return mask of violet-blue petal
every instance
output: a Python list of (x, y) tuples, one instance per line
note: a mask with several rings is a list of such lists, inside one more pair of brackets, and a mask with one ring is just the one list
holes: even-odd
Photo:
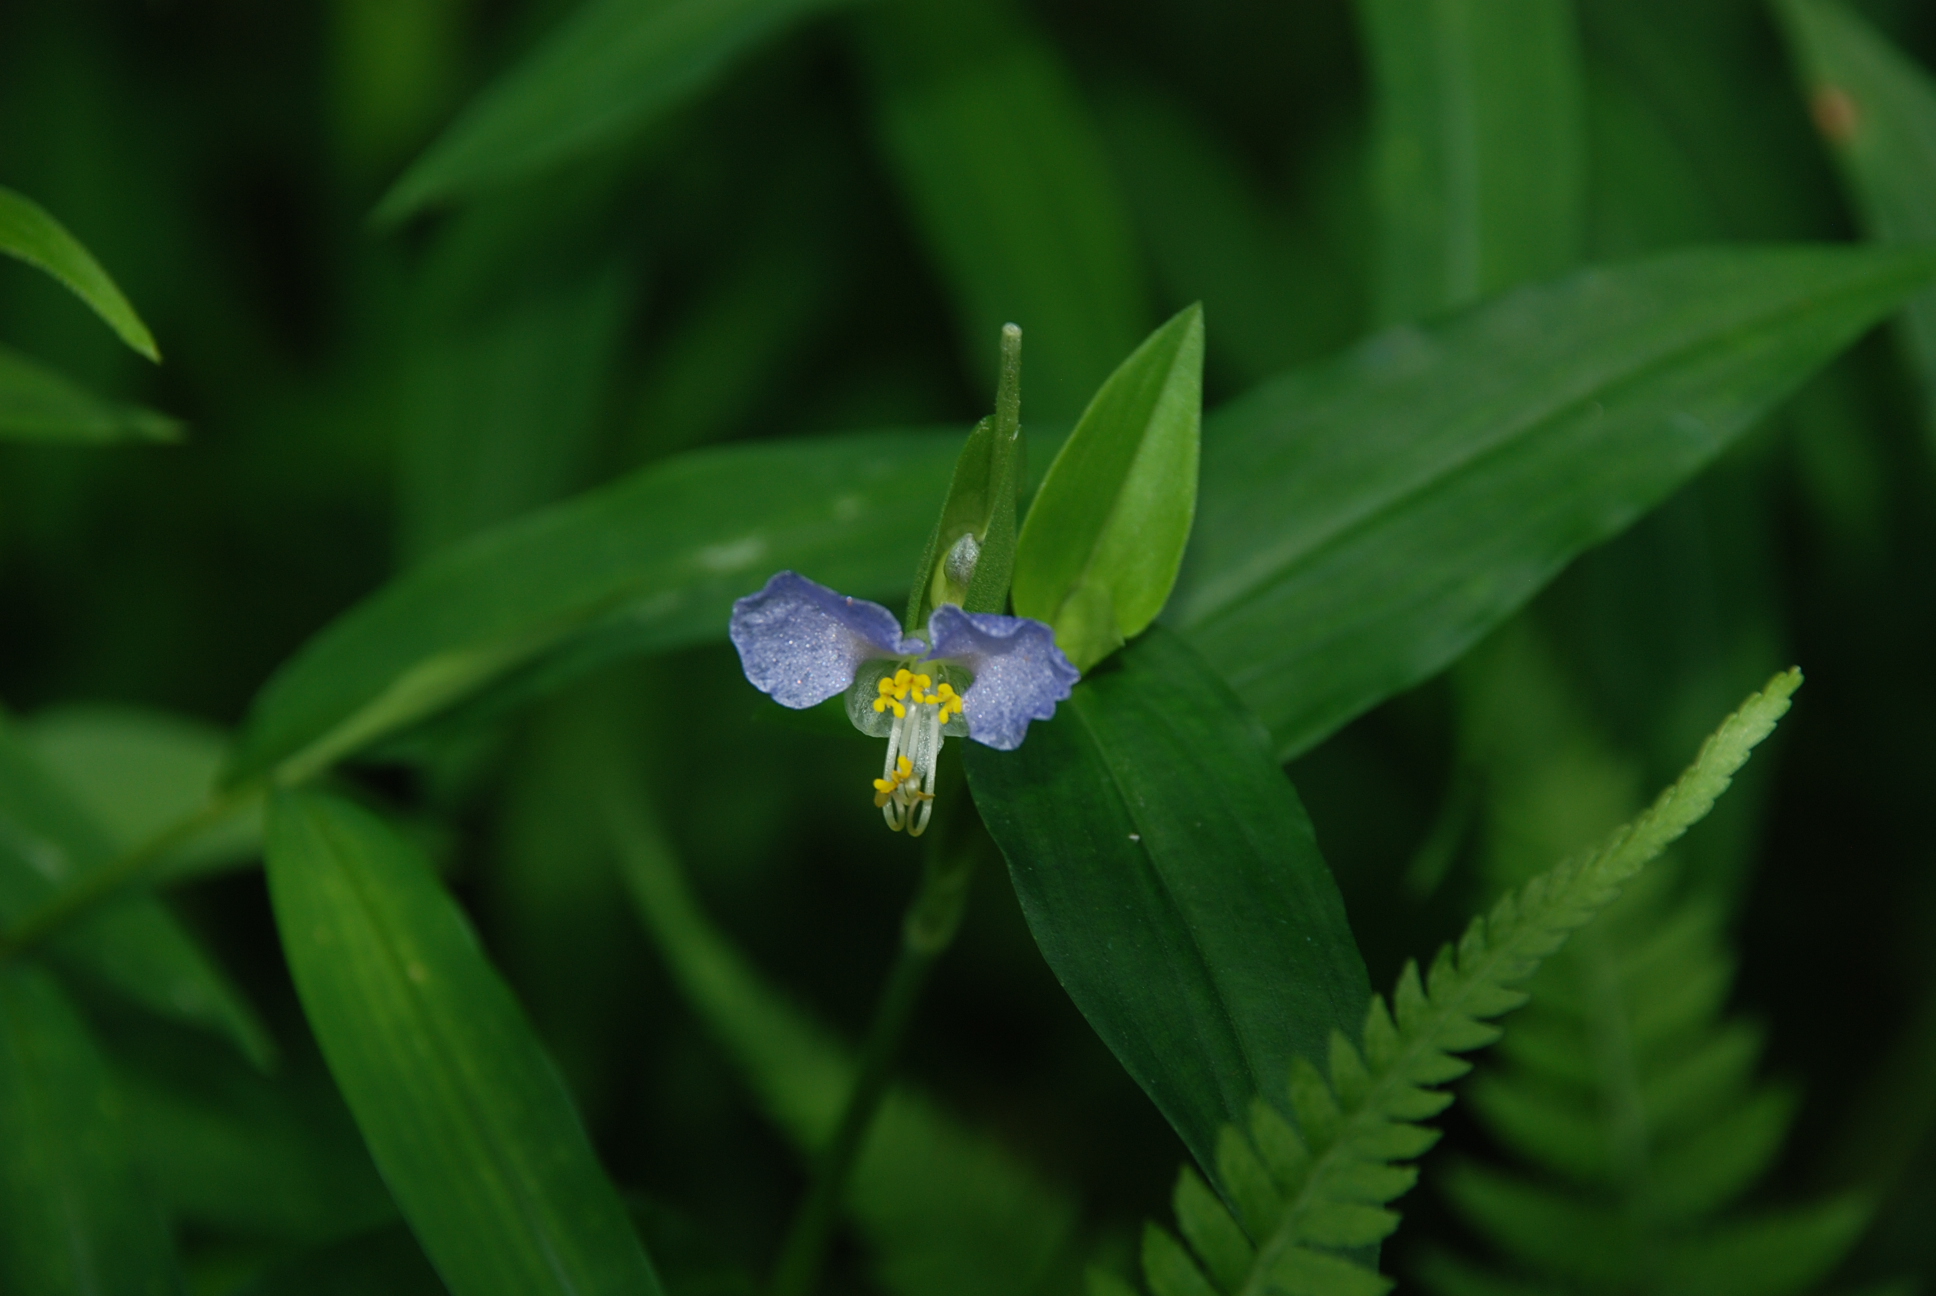
[(1067, 699), (1080, 674), (1056, 645), (1052, 628), (1038, 620), (987, 613), (971, 613), (946, 603), (935, 610), (930, 619), (931, 658), (958, 661), (975, 674), (974, 682), (962, 697), (971, 739), (1000, 750), (1012, 750), (1022, 743), (1030, 721), (1051, 719), (1057, 703)]
[(735, 601), (729, 631), (749, 682), (786, 707), (797, 709), (813, 706), (848, 689), (862, 661), (921, 652), (921, 641), (903, 638), (897, 617), (882, 605), (844, 595), (790, 571), (783, 571), (772, 577), (761, 591)]

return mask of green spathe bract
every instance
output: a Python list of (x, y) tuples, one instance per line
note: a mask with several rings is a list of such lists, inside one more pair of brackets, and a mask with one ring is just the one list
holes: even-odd
[(1017, 500), (1025, 464), (1020, 415), (1021, 329), (1010, 323), (1002, 329), (996, 413), (975, 425), (958, 457), (947, 496), (916, 571), (904, 627), (914, 633), (927, 625), (930, 612), (940, 603), (953, 602), (970, 612), (1002, 612), (1006, 606), (1017, 545)]
[(1151, 335), (1103, 384), (1050, 468), (1025, 521), (1017, 548), (1013, 598), (1017, 614), (1052, 624), (1064, 653), (1084, 671), (1146, 627), (1163, 608), (1176, 578), (1196, 510), (1204, 330), (1201, 307), (1191, 305)]

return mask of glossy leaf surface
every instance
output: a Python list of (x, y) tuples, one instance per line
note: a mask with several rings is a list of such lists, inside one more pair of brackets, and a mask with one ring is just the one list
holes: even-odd
[(1523, 280), (1545, 278), (1569, 268), (1580, 252), (1586, 188), (1586, 148), (1581, 59), (1570, 0), (1358, 0), (1375, 85), (1375, 188), (1380, 228), (1379, 310), (1386, 321), (1410, 320), (1463, 304)]
[(1246, 1117), (1254, 1096), (1278, 1099), (1293, 1056), (1322, 1060), (1332, 1030), (1353, 1030), (1370, 998), (1367, 978), (1336, 888), (1296, 793), (1271, 756), (1265, 735), (1221, 681), (1177, 638), (1158, 628), (1082, 683), (1051, 721), (1033, 724), (1026, 744), (1011, 753), (963, 744), (977, 808), (1009, 861), (1011, 877), (1038, 945), (1077, 1006), (1207, 1169), (1214, 1167), (1217, 1130)]
[(124, 441), (176, 442), (182, 436), (182, 425), (175, 420), (143, 408), (112, 402), (97, 396), (53, 370), (9, 348), (0, 345), (0, 437), (17, 440), (72, 444), (105, 444)]
[(323, 631), (263, 689), (244, 730), (232, 779), (268, 773), (299, 776), (442, 708), (507, 672), (578, 640), (594, 654), (659, 650), (723, 637), (732, 600), (757, 588), (773, 571), (788, 567), (855, 596), (881, 596), (903, 589), (960, 444), (956, 435), (902, 432), (699, 452), (643, 470), (626, 480), (478, 536), (393, 582)]
[[(1936, 79), (1845, 6), (1814, 0), (1786, 0), (1779, 6), (1803, 71), (1815, 125), (1840, 165), (1864, 225), (1872, 237), (1884, 243), (1928, 243), (1936, 239)], [(1905, 343), (1929, 401), (1927, 430), (1936, 437), (1936, 291), (1926, 290), (1911, 299), (1905, 318)]]
[(519, 64), (483, 92), (394, 186), (377, 211), (380, 219), (398, 220), (429, 204), (523, 176), (560, 161), (618, 142), (665, 110), (702, 89), (751, 46), (803, 16), (839, 0), (587, 0)]
[(555, 1293), (657, 1296), (660, 1286), (589, 1143), (558, 1074), (458, 908), (419, 854), (376, 817), (339, 799), (315, 793), (283, 793), (270, 806), (268, 872), (277, 923), (303, 1007), (334, 1076), (396, 1201), (454, 1296)]
[(0, 186), (0, 251), (45, 271), (86, 303), (128, 346), (154, 362), (161, 358), (152, 336), (114, 282), (86, 248), (49, 213), (32, 200), (12, 190)]
[(877, 93), (880, 137), (923, 236), (952, 294), (970, 368), (992, 377), (988, 341), (1005, 322), (1018, 323), (1029, 339), (1023, 399), (1030, 418), (1071, 418), (1148, 327), (1148, 308), (1129, 222), (1092, 122), (1056, 52), (1005, 0), (890, 0), (866, 8), (859, 22)]
[[(151, 894), (134, 893), (98, 907), (52, 938), (49, 951), (60, 966), (87, 976), (161, 1016), (226, 1035), (247, 1058), (264, 1067), (274, 1058), (274, 1043), (250, 1006), (176, 918)], [(9, 727), (0, 729), (0, 919), (10, 925), (22, 921), (62, 889), (118, 858), (116, 842), (19, 735)]]
[(1687, 252), (1579, 274), (1513, 293), (1432, 327), (1393, 329), (1327, 364), (1286, 376), (1217, 411), (1205, 427), (1201, 518), (1169, 617), (1270, 727), (1282, 757), (1303, 751), (1376, 702), (1437, 672), (1523, 603), (1579, 552), (1616, 534), (1708, 463), (1820, 366), (1932, 277), (1936, 260), (1929, 252), (1795, 247)]
[(180, 1288), (159, 1208), (145, 1195), (129, 1155), (121, 1106), (99, 1052), (81, 1018), (44, 969), (17, 962), (0, 967), (0, 1287), (23, 1296), (173, 1296)]
[(1058, 646), (1083, 671), (1145, 628), (1161, 610), (1175, 582), (1196, 510), (1205, 332), (1201, 308), (1192, 305), (1155, 332), (1104, 383), (1051, 466), (1031, 506), (1017, 545), (1014, 603), (1017, 614), (1047, 622), (1056, 629)]

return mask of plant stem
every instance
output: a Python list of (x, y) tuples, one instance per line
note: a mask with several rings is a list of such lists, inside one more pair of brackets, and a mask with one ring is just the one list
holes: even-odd
[(264, 794), (262, 784), (244, 784), (216, 795), (196, 811), (153, 835), (147, 840), (105, 866), (83, 875), (72, 885), (56, 893), (0, 939), (0, 963), (29, 951), (60, 929), (104, 901), (141, 881), (145, 873), (172, 851)]
[[(810, 1189), (791, 1222), (770, 1283), (770, 1296), (811, 1296), (817, 1287), (846, 1186), (861, 1146), (887, 1093), (900, 1046), (929, 973), (958, 930), (974, 860), (974, 847), (949, 849), (944, 832), (930, 838), (920, 888), (906, 913), (900, 950), (882, 990), (838, 1127), (818, 1159)], [(955, 786), (955, 801), (966, 789)]]

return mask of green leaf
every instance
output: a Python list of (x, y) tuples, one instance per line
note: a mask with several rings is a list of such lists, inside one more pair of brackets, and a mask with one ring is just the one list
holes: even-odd
[(376, 219), (393, 223), (431, 204), (523, 177), (564, 160), (618, 144), (660, 114), (705, 88), (751, 47), (836, 0), (587, 0), (523, 61), (486, 89), (402, 176), (377, 207)]
[(466, 541), (393, 582), (322, 631), (263, 688), (243, 729), (230, 780), (269, 775), (296, 781), (377, 739), (440, 710), (511, 670), (578, 645), (597, 655), (660, 650), (722, 638), (733, 599), (755, 589), (772, 571), (792, 568), (850, 594), (875, 597), (905, 588), (907, 555), (916, 551), (959, 445), (956, 434), (884, 433), (694, 452)]
[(966, 743), (964, 756), (979, 811), (1008, 860), (1012, 879), (1037, 943), (1076, 1005), (1209, 1171), (1219, 1129), (1247, 1118), (1250, 1101), (1261, 1092), (1277, 1098), (1294, 1055), (1322, 1060), (1331, 1031), (1358, 1027), (1370, 990), (1337, 891), (1294, 790), (1270, 755), (1263, 735), (1227, 689), (1179, 640), (1158, 630), (1080, 684), (1052, 721), (1033, 723), (1026, 744), (1008, 754)]
[(120, 1103), (89, 1031), (48, 974), (32, 964), (15, 962), (0, 967), (0, 1287), (23, 1296), (171, 1295), (179, 1290), (172, 1252), (159, 1210), (143, 1191), (128, 1153)]
[[(1869, 237), (1884, 243), (1926, 244), (1936, 239), (1936, 79), (1845, 6), (1814, 0), (1784, 0), (1777, 6), (1803, 71), (1815, 124), (1835, 156)], [(1936, 438), (1936, 291), (1925, 291), (1909, 300), (1903, 333), (1906, 350), (1926, 392), (1926, 432)]]
[(182, 438), (182, 425), (174, 419), (137, 406), (119, 404), (96, 396), (53, 370), (11, 349), (0, 345), (0, 437), (31, 441), (73, 444), (107, 444), (125, 441), (176, 442)]
[(1071, 417), (1146, 328), (1149, 310), (1129, 221), (1092, 122), (1056, 52), (1006, 0), (887, 0), (864, 9), (858, 20), (877, 96), (879, 134), (925, 240), (950, 288), (971, 370), (992, 377), (985, 343), (1005, 322), (1017, 322), (1030, 337), (1026, 399), (1031, 413), (1051, 420)]
[[(890, 1089), (861, 1148), (849, 1185), (845, 1208), (867, 1242), (881, 1286), (904, 1296), (979, 1296), (994, 1292), (1041, 1292), (1046, 1277), (1069, 1247), (1077, 1215), (1076, 1204), (987, 1135), (967, 1126), (931, 1098), (905, 1085)], [(633, 789), (618, 782), (608, 766), (607, 816), (625, 880), (640, 915), (692, 1009), (739, 1066), (761, 1107), (796, 1147), (809, 1154), (823, 1147), (836, 1127), (857, 1069), (850, 1051), (828, 1030), (770, 986), (702, 910), (668, 844)]]
[(278, 1264), (236, 1291), (232, 1296), (447, 1296), (447, 1290), (406, 1228), (396, 1225), (311, 1250)]
[[(209, 803), (230, 748), (228, 735), (214, 726), (190, 718), (139, 708), (76, 704), (40, 712), (19, 724), (19, 735), (110, 840), (117, 853), (126, 853), (192, 815)], [(168, 854), (154, 869), (157, 881), (179, 881), (233, 868), (258, 858), (261, 840), (261, 810), (253, 803)]]
[[(155, 896), (136, 893), (96, 909), (54, 938), (51, 953), (59, 965), (107, 986), (158, 1015), (226, 1035), (254, 1064), (267, 1067), (275, 1055), (274, 1043), (245, 999)], [(59, 892), (118, 858), (115, 842), (10, 725), (0, 729), (0, 921), (17, 924)]]
[(0, 251), (45, 271), (79, 297), (131, 348), (157, 364), (161, 358), (152, 336), (110, 277), (83, 245), (36, 202), (12, 190), (0, 186)]
[(1388, 322), (1417, 318), (1469, 302), (1524, 280), (1545, 278), (1569, 268), (1580, 254), (1585, 213), (1586, 151), (1581, 58), (1570, 0), (1359, 0), (1358, 11), (1370, 56), (1374, 85), (1374, 177), (1381, 236), (1378, 313)]
[(1215, 412), (1205, 430), (1200, 520), (1168, 618), (1271, 727), (1280, 757), (1301, 752), (1377, 702), (1432, 675), (1508, 616), (1581, 551), (1614, 535), (1699, 471), (1816, 369), (1932, 277), (1936, 256), (1926, 251), (1789, 247), (1684, 252), (1573, 276), (1515, 293), (1428, 328), (1397, 328), (1328, 363), (1284, 377)]
[(1147, 627), (1162, 609), (1175, 582), (1196, 510), (1204, 338), (1202, 308), (1192, 305), (1152, 334), (1103, 384), (1051, 466), (1031, 506), (1017, 545), (1014, 591), (1016, 613), (1052, 624), (1062, 651), (1083, 671)]
[(398, 1205), (454, 1296), (548, 1293), (659, 1293), (660, 1285), (587, 1139), (562, 1082), (530, 1031), (520, 1008), (482, 953), (471, 927), (419, 854), (376, 817), (339, 799), (316, 793), (281, 793), (271, 802), (267, 861), (272, 903), (300, 999), (326, 1060)]
[(199, 1229), (311, 1245), (360, 1232), (396, 1218), (396, 1209), (364, 1147), (348, 1111), (318, 1059), (306, 1054), (267, 1077), (177, 1032), (152, 1028), (137, 1033), (122, 1021), (112, 1040), (115, 1079), (128, 1113), (129, 1140), (143, 1179), (174, 1222)]

